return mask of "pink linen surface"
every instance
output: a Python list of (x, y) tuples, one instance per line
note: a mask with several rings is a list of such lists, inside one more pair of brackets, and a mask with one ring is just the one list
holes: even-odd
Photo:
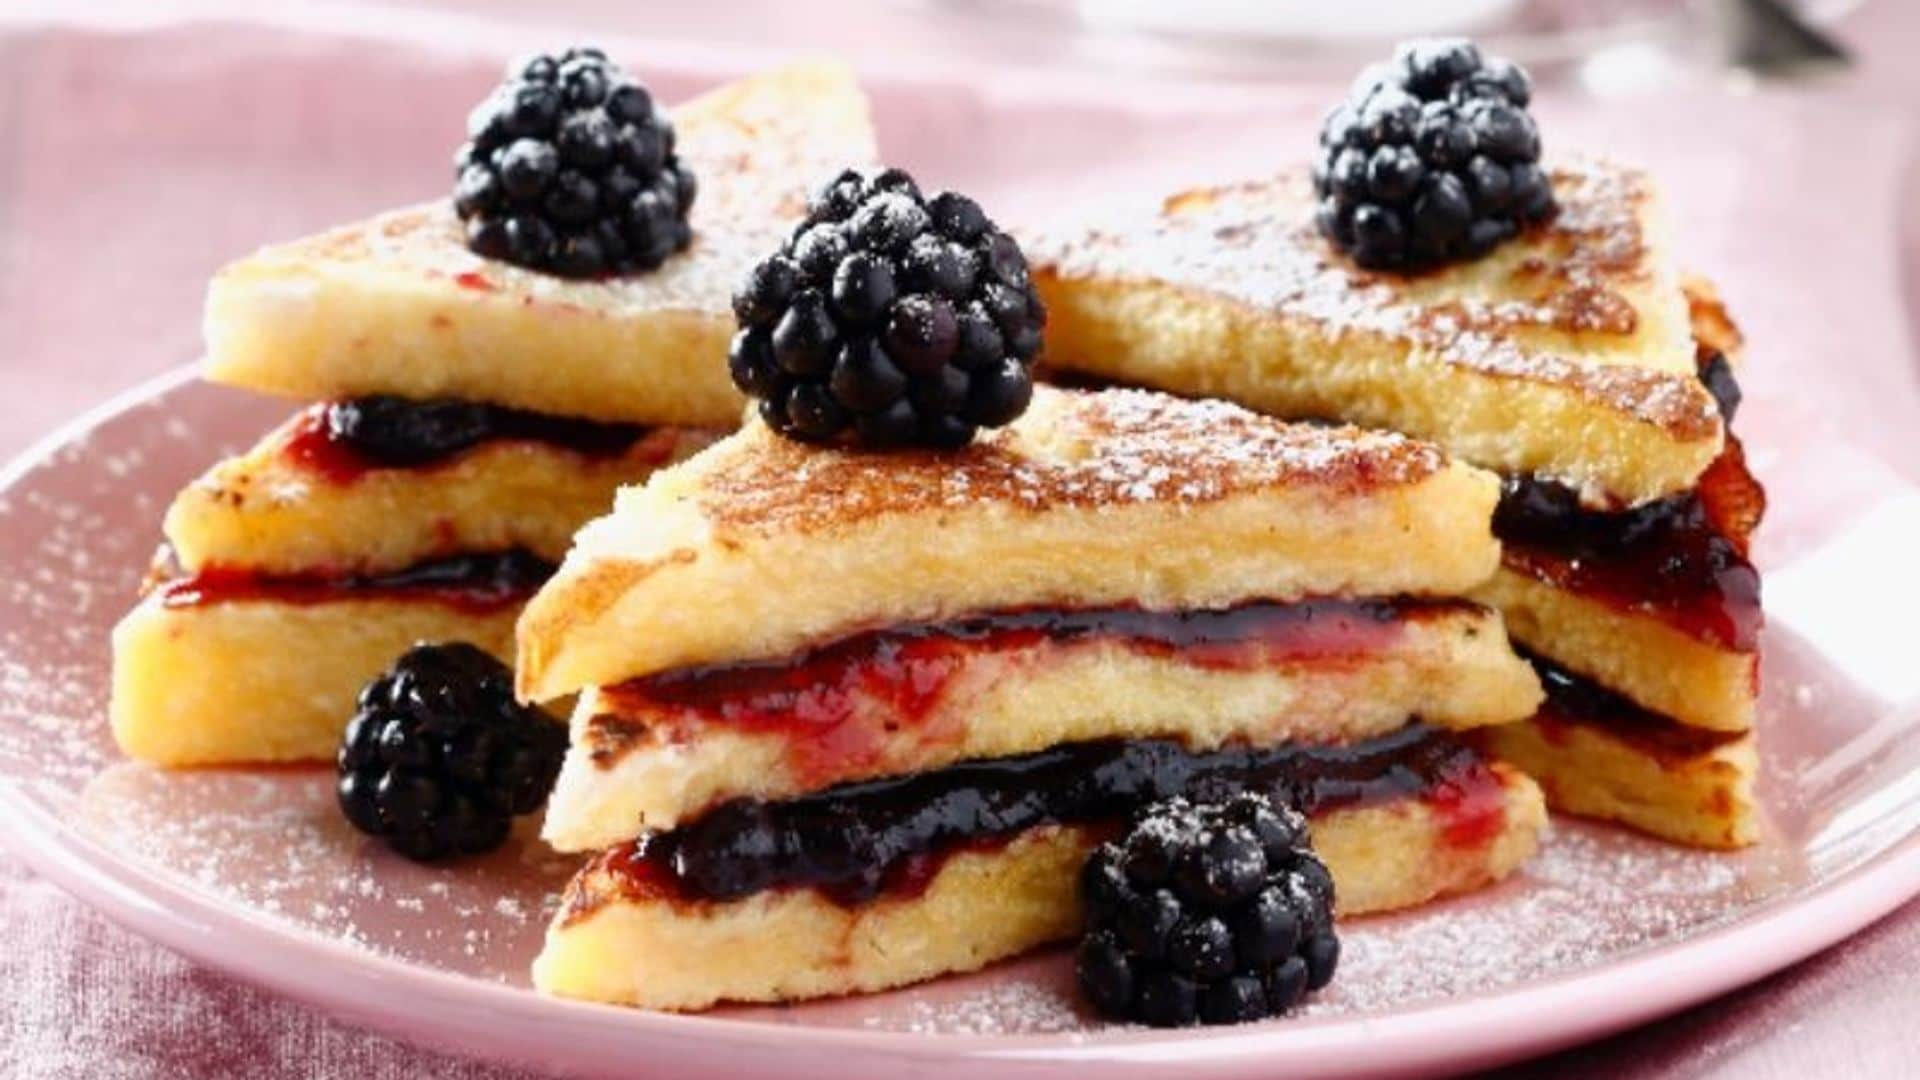
[[(10, 25), (0, 16), (0, 402), (0, 456), (10, 456), (78, 410), (197, 354), (203, 280), (224, 260), (256, 245), (436, 193), (446, 185), (450, 130), (492, 76), (499, 35), (458, 43), (367, 43), (322, 33), (216, 23), (108, 30)], [(1912, 271), (1884, 224), (1913, 214), (1914, 73), (1875, 61), (1920, 33), (1920, 11), (1869, 12), (1850, 27), (1872, 63), (1859, 77), (1809, 93), (1590, 106), (1549, 101), (1549, 133), (1652, 161), (1671, 188), (1686, 257), (1723, 284), (1753, 341), (1749, 393), (1876, 452), (1911, 479), (1920, 480), (1920, 417), (1909, 338)], [(375, 1038), (196, 967), (113, 927), (0, 854), (0, 1073), (24, 1077), (516, 1075)], [(1659, 1024), (1511, 1072), (1563, 1076), (1875, 1076), (1905, 1072), (1920, 1041), (1910, 1019), (1920, 1007), (1920, 906), (1912, 905), (1854, 940), (1774, 978)], [(1005, 204), (1030, 211), (1088, 193), (1087, 146), (1106, 146), (1136, 184), (1190, 177), (1261, 161), (1259, 141), (1220, 136), (1254, 130), (1293, 157), (1327, 90), (1179, 87), (1133, 114), (1085, 96), (1077, 144), (1003, 131), (962, 187), (1020, 168), (1040, 183), (1002, 192)], [(974, 98), (958, 101), (908, 77), (878, 119), (886, 133), (913, 116), (977, 135), (986, 105), (1019, 114), (1019, 96), (1048, 77), (1003, 71)], [(720, 49), (664, 47), (632, 58), (669, 100), (753, 61)], [(1835, 386), (1818, 378), (1823, 351), (1882, 348), (1863, 378)]]

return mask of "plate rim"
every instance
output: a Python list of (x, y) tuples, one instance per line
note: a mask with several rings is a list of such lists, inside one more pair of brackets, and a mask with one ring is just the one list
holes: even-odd
[[(462, 1052), (443, 1033), (512, 1018), (546, 1037), (490, 1046), (505, 1060), (592, 1068), (614, 1044), (723, 1042), (740, 1054), (739, 1066), (772, 1067), (799, 1051), (865, 1051), (891, 1062), (1048, 1066), (1158, 1067), (1143, 1051), (1178, 1045), (1183, 1070), (1199, 1079), (1249, 1065), (1335, 1066), (1343, 1074), (1386, 1069), (1487, 1066), (1550, 1051), (1646, 1022), (1779, 971), (1866, 928), (1920, 893), (1920, 825), (1808, 892), (1773, 900), (1691, 936), (1643, 947), (1591, 967), (1382, 1013), (1322, 1017), (1242, 1029), (1030, 1034), (961, 1034), (813, 1027), (742, 1018), (664, 1013), (548, 997), (529, 989), (447, 972), (331, 939), (192, 886), (145, 862), (120, 858), (32, 796), (32, 779), (0, 778), (0, 814), (16, 825), (0, 841), (35, 872), (124, 928), (235, 978), (406, 1041)], [(197, 363), (136, 383), (58, 426), (0, 468), (0, 499), (93, 431), (196, 381)], [(419, 1016), (368, 1007), (355, 1000), (374, 990), (388, 1001), (397, 990), (434, 1015), (434, 1030), (411, 1029), (404, 1021)], [(1458, 1046), (1445, 1037), (1472, 1028), (1476, 1038)]]

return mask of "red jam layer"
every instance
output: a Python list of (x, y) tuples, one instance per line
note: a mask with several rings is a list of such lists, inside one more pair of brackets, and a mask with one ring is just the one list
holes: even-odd
[[(1531, 477), (1508, 477), (1494, 519), (1494, 532), (1504, 543), (1507, 567), (1558, 588), (1592, 597), (1633, 614), (1651, 616), (1698, 640), (1743, 653), (1754, 651), (1763, 621), (1758, 573), (1748, 560), (1749, 540), (1765, 511), (1765, 493), (1746, 466), (1743, 448), (1729, 428), (1723, 452), (1702, 475), (1693, 490), (1624, 511), (1601, 512), (1584, 509), (1572, 488)], [(1695, 350), (1699, 377), (1713, 396), (1724, 421), (1730, 426), (1743, 396), (1722, 353), (1702, 345)]]
[(958, 675), (982, 656), (1099, 641), (1119, 641), (1134, 650), (1215, 669), (1244, 670), (1309, 661), (1334, 662), (1371, 657), (1391, 646), (1408, 621), (1430, 612), (1454, 612), (1468, 606), (1458, 600), (1392, 599), (1313, 599), (1288, 603), (1258, 601), (1223, 610), (1151, 611), (1133, 607), (1008, 610), (941, 622), (907, 624), (858, 633), (788, 658), (672, 669), (606, 690), (612, 716), (644, 716), (653, 737), (672, 742), (687, 727), (713, 725), (783, 736), (790, 746), (794, 768), (804, 778), (831, 779), (881, 752), (898, 729), (913, 730), (920, 738), (938, 738), (927, 722)]
[(1523, 653), (1536, 669), (1547, 697), (1533, 720), (1550, 741), (1564, 744), (1575, 727), (1585, 727), (1622, 741), (1659, 760), (1670, 763), (1699, 758), (1743, 737), (1743, 733), (1694, 728), (1645, 708), (1587, 678), (1536, 655)]
[(433, 602), (474, 614), (490, 614), (525, 602), (552, 574), (556, 567), (534, 555), (519, 550), (500, 553), (467, 554), (426, 561), (401, 570), (378, 574), (327, 574), (272, 575), (242, 568), (208, 567), (194, 574), (162, 581), (156, 587), (164, 607), (183, 608), (238, 601), (264, 601), (306, 605), (356, 599), (384, 598)]
[(489, 404), (454, 401), (411, 401), (388, 397), (371, 397), (315, 404), (297, 416), (283, 450), (296, 463), (338, 484), (347, 484), (375, 470), (429, 468), (448, 463), (475, 446), (502, 441), (531, 442), (600, 460), (623, 456), (654, 433), (663, 434), (658, 441), (661, 462), (672, 452), (672, 441), (661, 431), (631, 424), (606, 423), (541, 414)]
[(1170, 740), (1111, 740), (1068, 745), (1017, 757), (970, 761), (912, 776), (842, 785), (783, 803), (741, 799), (723, 804), (690, 825), (618, 847), (600, 857), (621, 896), (687, 902), (736, 900), (768, 889), (813, 888), (843, 905), (858, 905), (883, 895), (914, 895), (931, 881), (946, 859), (963, 850), (992, 849), (1033, 828), (1056, 823), (1109, 829), (1149, 802), (1177, 795), (1213, 799), (1253, 787), (1275, 792), (1308, 814), (1407, 797), (1421, 798), (1441, 816), (1448, 843), (1476, 848), (1492, 841), (1504, 829), (1504, 790), (1498, 776), (1477, 752), (1446, 734), (1416, 723), (1381, 738), (1339, 746), (1289, 745), (1193, 752)]
[(1625, 511), (1606, 513), (1581, 509), (1577, 495), (1561, 485), (1532, 478), (1508, 478), (1494, 520), (1494, 531), (1504, 544), (1503, 562), (1511, 569), (1555, 587), (1600, 600), (1623, 611), (1652, 617), (1695, 639), (1742, 653), (1755, 650), (1763, 623), (1759, 574), (1746, 555), (1747, 539), (1764, 506), (1764, 492), (1746, 469), (1740, 444), (1729, 435), (1727, 449), (1705, 473), (1694, 490)]

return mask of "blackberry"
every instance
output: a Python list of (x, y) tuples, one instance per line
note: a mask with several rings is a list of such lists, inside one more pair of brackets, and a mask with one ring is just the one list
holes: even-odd
[(337, 755), (337, 796), (346, 818), (362, 832), (380, 838), (401, 855), (420, 861), (493, 850), (505, 842), (514, 816), (532, 812), (544, 803), (556, 777), (567, 742), (564, 727), (536, 708), (520, 705), (513, 699), (511, 670), (483, 650), (465, 643), (415, 645), (362, 690)]
[(558, 55), (536, 55), (509, 68), (507, 78), (469, 115), (468, 139), (455, 156), (454, 207), (465, 225), (468, 248), (480, 255), (571, 278), (651, 270), (692, 242), (687, 217), (697, 192), (697, 180), (675, 153), (675, 130), (643, 85), (597, 48), (571, 48)]
[(1088, 923), (1077, 953), (1076, 974), (1084, 995), (1104, 1016), (1161, 1027), (1244, 1022), (1281, 1014), (1331, 980), (1340, 948), (1332, 926), (1333, 880), (1309, 846), (1305, 819), (1269, 796), (1245, 791), (1218, 803), (1193, 803), (1177, 797), (1147, 807), (1120, 840), (1098, 847), (1084, 866), (1081, 887)]
[(1546, 219), (1556, 209), (1551, 188), (1540, 166), (1540, 135), (1528, 110), (1532, 87), (1525, 70), (1505, 59), (1484, 56), (1465, 39), (1437, 39), (1402, 43), (1391, 62), (1368, 68), (1323, 122), (1313, 174), (1319, 230), (1364, 268), (1410, 270), (1478, 258), (1531, 223)]
[(1039, 350), (1045, 315), (1018, 243), (995, 226), (972, 199), (950, 191), (924, 196), (907, 172), (892, 168), (870, 176), (849, 169), (826, 183), (810, 201), (807, 214), (780, 249), (752, 269), (733, 297), (739, 327), (728, 357), (734, 383), (759, 403), (760, 415), (776, 433), (817, 443), (846, 437), (868, 446), (958, 447), (970, 441), (978, 428), (1006, 425), (1027, 409), (1032, 393), (1032, 362)]

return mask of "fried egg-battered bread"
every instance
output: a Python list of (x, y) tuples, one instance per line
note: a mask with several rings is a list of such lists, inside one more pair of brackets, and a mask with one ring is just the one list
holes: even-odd
[[(976, 642), (950, 656), (894, 661), (900, 683), (830, 676), (822, 685), (780, 679), (777, 705), (790, 707), (793, 695), (811, 693), (815, 713), (827, 713), (826, 696), (847, 682), (862, 683), (835, 718), (773, 728), (735, 720), (725, 708), (713, 711), (652, 699), (636, 687), (589, 690), (576, 710), (572, 746), (547, 810), (544, 837), (560, 851), (590, 851), (632, 838), (637, 829), (669, 829), (728, 799), (749, 796), (773, 802), (848, 781), (920, 773), (964, 760), (1015, 756), (1069, 743), (1102, 739), (1174, 737), (1190, 750), (1207, 751), (1232, 743), (1261, 746), (1291, 741), (1348, 742), (1384, 735), (1416, 715), (1433, 726), (1460, 728), (1511, 722), (1531, 714), (1541, 697), (1531, 670), (1509, 648), (1497, 615), (1471, 604), (1410, 605), (1393, 620), (1337, 628), (1322, 643), (1277, 641), (1271, 654), (1256, 646), (1242, 663), (1227, 661), (1218, 645), (1199, 657), (1097, 636), (997, 648)], [(916, 697), (931, 698), (925, 713), (904, 713), (894, 701), (909, 682)], [(1340, 618), (1325, 609), (1310, 622)]]
[(1733, 849), (1753, 844), (1760, 834), (1760, 814), (1754, 790), (1758, 761), (1754, 735), (1695, 731), (1674, 725), (1652, 737), (1601, 724), (1570, 723), (1546, 714), (1523, 722), (1477, 731), (1474, 738), (1491, 754), (1520, 768), (1540, 784), (1555, 811), (1620, 823), (1661, 838), (1698, 847)]
[(869, 164), (877, 155), (865, 100), (848, 68), (809, 62), (752, 77), (693, 100), (673, 111), (679, 154), (696, 175), (700, 191), (690, 216), (694, 244), (651, 273), (574, 282), (477, 256), (465, 249), (461, 223), (446, 200), (395, 212), (254, 254), (221, 270), (210, 284), (205, 314), (206, 376), (214, 381), (307, 400), (386, 394), (412, 399), (453, 398), (514, 406), (555, 415), (656, 424), (731, 427), (744, 403), (730, 383), (723, 357), (734, 327), (729, 305), (732, 290), (753, 261), (777, 245), (813, 187), (840, 168)]
[(333, 758), (360, 689), (410, 646), (421, 641), (468, 641), (506, 660), (512, 656), (512, 630), (518, 604), (480, 611), (408, 597), (347, 597), (320, 603), (292, 603), (268, 598), (192, 606), (170, 606), (158, 591), (145, 597), (114, 629), (110, 715), (113, 733), (124, 754), (160, 766), (319, 761)]
[(622, 495), (613, 514), (584, 528), (557, 576), (537, 595), (520, 624), (519, 687), (523, 697), (542, 700), (679, 666), (783, 655), (856, 629), (1022, 607), (1130, 604), (1155, 610), (1222, 607), (1250, 598), (1456, 596), (1489, 577), (1499, 559), (1488, 521), (1498, 491), (1494, 478), (1401, 436), (1284, 424), (1222, 402), (1193, 402), (1140, 391), (1073, 392), (1041, 388), (1025, 416), (956, 453), (877, 453), (802, 446), (777, 437), (758, 422)]
[[(1002, 847), (952, 854), (917, 896), (887, 896), (850, 908), (809, 889), (768, 891), (731, 903), (681, 901), (634, 893), (607, 864), (618, 851), (594, 859), (572, 881), (534, 969), (534, 984), (545, 993), (661, 1009), (695, 1010), (724, 1001), (783, 1001), (885, 989), (952, 972), (970, 971), (1072, 934), (1079, 928), (1078, 871), (1098, 836), (1079, 827), (1046, 826), (1023, 833)], [(1499, 828), (1467, 845), (1457, 841), (1432, 806), (1415, 797), (1322, 812), (1312, 819), (1314, 847), (1334, 875), (1342, 916), (1392, 910), (1486, 885), (1507, 875), (1535, 851), (1546, 818), (1539, 791), (1524, 775), (1495, 765), (1500, 782)]]
[(482, 443), (442, 463), (404, 468), (369, 468), (341, 478), (301, 458), (297, 446), (317, 422), (323, 406), (316, 406), (290, 419), (246, 453), (219, 463), (177, 495), (165, 518), (166, 539), (187, 572), (218, 564), (276, 575), (314, 570), (371, 573), (401, 569), (431, 558), (462, 552), (521, 549), (557, 564), (580, 526), (608, 509), (619, 486), (641, 482), (658, 467), (683, 459), (720, 437), (708, 429), (658, 428), (647, 432), (622, 454), (589, 455), (535, 441), (507, 439)]
[(1564, 481), (1597, 500), (1632, 504), (1687, 488), (1719, 451), (1724, 431), (1712, 399), (1695, 377), (1687, 304), (1668, 260), (1653, 183), (1639, 170), (1573, 157), (1550, 168), (1559, 214), (1477, 261), (1410, 276), (1363, 271), (1333, 250), (1314, 228), (1312, 192), (1306, 175), (1182, 193), (1148, 209), (1086, 226), (1023, 239), (1049, 313), (1046, 360), (1057, 369), (1186, 394), (1221, 396), (1279, 415), (1332, 417), (1434, 440), (1462, 459), (1506, 473), (1534, 473)]
[(1505, 566), (1473, 593), (1475, 598), (1501, 610), (1512, 640), (1624, 695), (1636, 703), (1683, 724), (1720, 731), (1745, 731), (1752, 727), (1758, 683), (1758, 653), (1729, 649), (1688, 635), (1658, 619), (1544, 583)]

